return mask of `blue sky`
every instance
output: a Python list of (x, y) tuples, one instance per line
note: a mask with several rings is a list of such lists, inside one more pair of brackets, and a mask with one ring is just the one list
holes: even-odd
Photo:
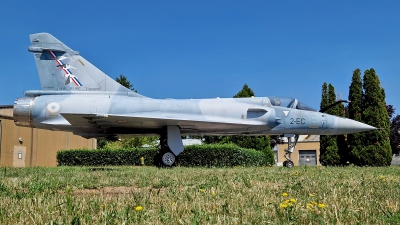
[(74, 1), (30, 1), (15, 0), (2, 2), (0, 9), (0, 75), (2, 79), (0, 83), (0, 105), (12, 104), (17, 97), (23, 96), (23, 91), (41, 89), (32, 54), (27, 51), (29, 44), (29, 33), (48, 32), (76, 51), (112, 78), (124, 74), (141, 94), (154, 98), (199, 98), (232, 97), (247, 83), (258, 96), (284, 96), (295, 97), (315, 108), (319, 108), (322, 82), (332, 83), (338, 95), (346, 100), (353, 70), (360, 68), (363, 72), (371, 67), (375, 69), (387, 94), (386, 101), (400, 111), (400, 100), (398, 93), (400, 66), (400, 1), (328, 1), (324, 0), (304, 1), (147, 1)]

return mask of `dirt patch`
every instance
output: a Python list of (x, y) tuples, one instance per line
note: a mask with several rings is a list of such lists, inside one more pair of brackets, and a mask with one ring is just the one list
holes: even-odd
[[(79, 196), (83, 197), (90, 196), (101, 196), (107, 199), (110, 199), (122, 196), (128, 196), (130, 195), (139, 193), (144, 194), (148, 194), (150, 193), (156, 195), (166, 192), (169, 188), (164, 188), (138, 187), (132, 186), (128, 187), (124, 186), (121, 186), (117, 187), (106, 187), (98, 189), (76, 189), (71, 192), (75, 196)], [(65, 194), (65, 191), (61, 191), (58, 193), (62, 194)]]
[[(170, 189), (170, 188), (174, 188), (174, 190), (179, 191), (181, 191), (194, 188), (194, 186), (176, 187), (167, 187), (157, 188), (151, 187), (121, 186), (115, 187), (109, 186), (111, 187), (105, 187), (98, 189), (76, 189), (71, 192), (75, 196), (102, 196), (108, 198), (113, 198), (121, 196), (128, 196), (134, 194), (140, 193), (141, 194), (147, 194), (158, 195), (164, 193)], [(59, 191), (60, 194), (65, 194), (65, 191)]]

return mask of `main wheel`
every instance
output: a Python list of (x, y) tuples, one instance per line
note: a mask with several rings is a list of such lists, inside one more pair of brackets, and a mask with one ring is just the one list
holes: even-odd
[(294, 165), (295, 164), (291, 161), (290, 160), (286, 161), (286, 167), (288, 168), (292, 168)]
[(172, 166), (174, 164), (175, 160), (175, 156), (172, 152), (168, 151), (169, 152), (166, 152), (163, 154), (161, 159), (163, 164), (167, 166)]

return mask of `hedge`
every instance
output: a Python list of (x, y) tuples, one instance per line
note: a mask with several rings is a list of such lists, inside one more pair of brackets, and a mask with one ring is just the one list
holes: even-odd
[(154, 148), (150, 148), (148, 149), (135, 149), (107, 150), (102, 149), (98, 150), (80, 149), (72, 150), (58, 151), (56, 156), (58, 164), (58, 166), (103, 166), (126, 165), (141, 165), (141, 160), (139, 159), (143, 156), (145, 165), (155, 165), (154, 159), (156, 159), (156, 155), (160, 152)]
[(259, 166), (270, 165), (274, 164), (268, 160), (263, 152), (250, 149), (241, 148), (236, 145), (232, 144), (209, 144), (207, 145), (195, 145), (187, 146), (184, 151), (178, 156), (176, 160), (176, 164), (180, 166), (192, 167), (194, 166), (217, 167), (246, 166)]
[[(241, 148), (233, 144), (210, 144), (208, 145), (196, 145), (186, 146), (185, 149), (176, 159), (175, 165), (189, 167), (197, 166), (202, 167), (221, 167), (244, 166), (258, 166), (271, 165), (274, 163), (274, 159), (265, 155), (265, 153), (251, 149), (247, 149)], [(135, 149), (105, 150), (90, 150), (86, 149), (66, 150), (57, 152), (57, 157), (58, 166), (105, 166), (128, 165), (141, 165), (141, 157), (144, 157), (144, 164), (148, 166), (161, 166), (159, 150), (154, 148), (139, 148)]]

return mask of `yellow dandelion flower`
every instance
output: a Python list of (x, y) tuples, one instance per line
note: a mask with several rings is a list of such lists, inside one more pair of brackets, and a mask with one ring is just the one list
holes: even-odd
[(137, 211), (141, 211), (143, 209), (142, 206), (138, 206), (134, 209)]
[(100, 207), (103, 208), (104, 208), (104, 204), (101, 204)]
[(287, 204), (291, 201), (290, 200), (286, 200), (282, 203)]
[(199, 192), (204, 192), (204, 189), (199, 189)]
[(213, 196), (217, 195), (216, 194), (213, 190), (212, 195)]
[(313, 204), (309, 203), (307, 205), (307, 209), (312, 210), (313, 210)]
[(317, 207), (322, 208), (326, 208), (326, 205), (322, 203), (321, 203), (317, 205), (319, 206)]
[(283, 203), (281, 203), (280, 206), (280, 208), (284, 209), (288, 207), (288, 205)]
[(314, 197), (316, 195), (314, 193), (310, 193), (309, 195), (310, 197)]
[(381, 175), (380, 177), (381, 179), (385, 179), (385, 176)]
[(292, 199), (291, 197), (290, 202), (295, 203), (297, 202), (297, 200), (293, 198)]
[(283, 197), (287, 197), (288, 195), (289, 194), (285, 192), (283, 193), (282, 194)]
[(173, 205), (175, 205), (175, 202), (170, 203)]

